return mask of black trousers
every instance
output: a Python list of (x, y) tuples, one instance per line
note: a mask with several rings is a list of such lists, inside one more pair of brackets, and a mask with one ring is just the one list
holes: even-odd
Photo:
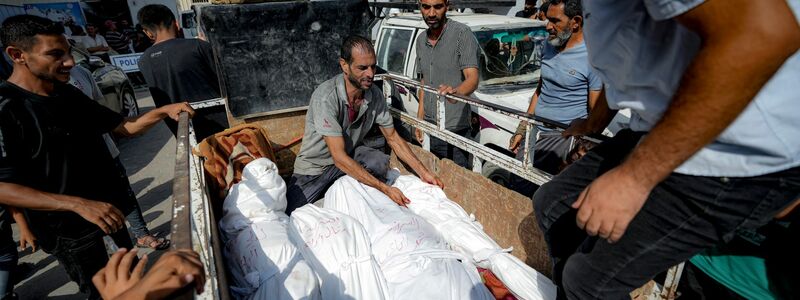
[(687, 260), (700, 251), (731, 240), (738, 230), (758, 228), (770, 221), (775, 214), (800, 196), (800, 167), (761, 176), (739, 178), (691, 176), (673, 173), (653, 189), (642, 208), (629, 224), (623, 237), (613, 244), (589, 236), (576, 225), (576, 210), (571, 207), (581, 192), (597, 177), (620, 164), (644, 134), (624, 130), (608, 141), (596, 147), (585, 156), (564, 170), (550, 182), (541, 186), (534, 195), (535, 212), (554, 264), (553, 279), (559, 287), (559, 297), (574, 299), (629, 299), (629, 293), (671, 266)]

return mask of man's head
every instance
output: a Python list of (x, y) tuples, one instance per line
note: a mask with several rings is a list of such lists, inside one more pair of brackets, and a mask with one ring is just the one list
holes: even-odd
[(67, 82), (70, 77), (70, 70), (74, 65), (74, 61), (70, 53), (70, 46), (67, 40), (63, 35), (63, 27), (48, 19), (31, 15), (16, 15), (5, 20), (0, 31), (0, 39), (5, 47), (5, 51), (14, 63), (15, 72), (29, 73), (42, 80), (51, 81)]
[(583, 19), (582, 16), (582, 8), (580, 0), (551, 0), (546, 14), (548, 21), (547, 29), (549, 33), (548, 42), (555, 47), (561, 47), (565, 45), (567, 41), (571, 38), (573, 34), (582, 32)]
[(86, 33), (91, 36), (95, 36), (97, 32), (97, 28), (96, 25), (90, 23), (86, 25)]
[(105, 28), (109, 31), (116, 31), (117, 29), (116, 24), (115, 22), (111, 20), (106, 20), (104, 24)]
[(139, 10), (137, 17), (146, 35), (151, 39), (155, 39), (157, 31), (168, 31), (177, 32), (178, 29), (175, 17), (169, 8), (160, 4), (151, 4), (145, 6)]
[(436, 29), (440, 28), (444, 25), (446, 17), (446, 13), (449, 5), (448, 0), (419, 0), (421, 14), (424, 20), (428, 27), (432, 29)]
[(121, 28), (125, 28), (126, 29), (130, 27), (130, 25), (127, 19), (121, 19), (119, 23)]
[(535, 13), (537, 9), (536, 4), (537, 0), (526, 0), (523, 9), (529, 16), (534, 14)]
[(372, 85), (376, 69), (376, 58), (374, 49), (372, 43), (364, 37), (354, 35), (346, 38), (341, 47), (340, 52), (340, 66), (347, 80), (354, 86), (362, 90), (368, 90)]
[(545, 0), (541, 5), (538, 10), (535, 16), (535, 19), (542, 21), (546, 21), (547, 20), (546, 13), (549, 7), (549, 0)]

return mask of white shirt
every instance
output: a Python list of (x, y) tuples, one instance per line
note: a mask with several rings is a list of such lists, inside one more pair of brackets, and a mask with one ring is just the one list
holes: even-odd
[[(93, 39), (90, 35), (80, 36), (73, 36), (72, 38), (78, 42), (82, 43), (86, 48), (89, 48), (101, 46), (108, 47), (107, 41), (105, 39), (102, 35), (97, 34)], [(108, 51), (98, 51), (96, 52), (92, 52), (92, 54), (103, 54)]]

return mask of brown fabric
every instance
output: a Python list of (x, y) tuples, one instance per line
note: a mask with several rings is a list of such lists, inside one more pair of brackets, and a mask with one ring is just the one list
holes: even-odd
[(193, 149), (194, 154), (204, 159), (203, 165), (210, 184), (220, 198), (224, 198), (230, 187), (241, 180), (243, 169), (246, 164), (258, 158), (267, 158), (275, 162), (275, 155), (270, 143), (268, 133), (263, 127), (247, 124), (242, 124), (206, 138)]

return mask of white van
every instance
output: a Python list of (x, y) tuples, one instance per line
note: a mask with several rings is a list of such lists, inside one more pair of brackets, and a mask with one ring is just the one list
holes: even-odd
[[(470, 26), (481, 48), (479, 63), (480, 83), (473, 96), (478, 99), (520, 111), (526, 111), (533, 93), (539, 81), (541, 61), (541, 50), (546, 40), (545, 22), (540, 22), (529, 19), (489, 14), (480, 14), (448, 12), (448, 18)], [(416, 78), (416, 38), (428, 28), (418, 13), (395, 13), (382, 20), (376, 38), (377, 65), (391, 73)], [(473, 138), (481, 144), (505, 154), (513, 155), (507, 148), (511, 137), (518, 124), (518, 120), (493, 112), (473, 107), (473, 116), (478, 118), (479, 130)], [(419, 106), (416, 92), (397, 86), (397, 92), (402, 103), (402, 109), (415, 117)], [(505, 183), (508, 178), (508, 172), (490, 164), (483, 164), (482, 174), (497, 182)], [(628, 117), (618, 115), (605, 134), (617, 131), (627, 123)], [(522, 57), (523, 61), (510, 62), (508, 58), (512, 50), (517, 51), (516, 57)]]

